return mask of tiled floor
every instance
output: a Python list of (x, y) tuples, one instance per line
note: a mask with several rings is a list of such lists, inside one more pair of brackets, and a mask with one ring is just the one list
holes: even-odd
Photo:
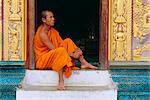
[[(118, 100), (149, 100), (150, 96), (150, 70), (146, 69), (142, 70), (143, 69), (135, 70), (128, 70), (120, 69), (122, 70), (117, 69), (117, 70), (114, 69), (110, 71), (112, 75), (114, 81), (118, 83)], [(20, 66), (12, 67), (5, 65), (6, 66), (2, 65), (4, 66), (0, 66), (0, 100), (15, 100), (16, 92), (15, 94), (16, 87), (20, 82), (23, 78), (25, 73), (25, 71), (24, 67)]]
[(113, 81), (118, 83), (118, 100), (149, 100), (150, 96), (150, 70), (146, 69), (139, 69), (141, 70), (133, 69), (128, 70), (122, 69), (123, 70), (118, 69), (116, 70), (111, 70), (111, 74), (112, 74)]

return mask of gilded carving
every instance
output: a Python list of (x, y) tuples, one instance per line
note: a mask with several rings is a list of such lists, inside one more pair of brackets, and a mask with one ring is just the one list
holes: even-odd
[(114, 35), (115, 47), (116, 48), (115, 51), (116, 55), (115, 53), (115, 60), (122, 60), (126, 59), (124, 55), (125, 55), (125, 42), (126, 36), (124, 32), (123, 33), (123, 28), (122, 24), (118, 24), (118, 30), (116, 34)]
[[(110, 10), (112, 10), (110, 14), (110, 22), (109, 24), (110, 28), (109, 33), (110, 33), (109, 37), (110, 35), (109, 44), (111, 49), (109, 49), (110, 55), (109, 59), (111, 60), (118, 61), (124, 61), (131, 60), (131, 16), (132, 12), (131, 5), (132, 4), (131, 0), (111, 0), (112, 4), (111, 2)], [(127, 42), (128, 40), (128, 44)]]
[(144, 50), (150, 50), (150, 44), (144, 44), (143, 48), (144, 46)]
[(125, 23), (126, 21), (123, 15), (124, 15), (125, 11), (125, 6), (124, 8), (125, 4), (125, 0), (116, 0), (115, 4), (116, 6), (116, 11), (117, 15), (115, 21), (117, 23)]
[(133, 4), (134, 11), (133, 18), (134, 26), (133, 31), (134, 35), (132, 36), (134, 36), (133, 47), (134, 45), (133, 49), (134, 53), (133, 51), (133, 59), (136, 60), (150, 60), (150, 57), (147, 57), (148, 54), (150, 54), (150, 50), (149, 46), (150, 40), (149, 35), (150, 37), (150, 1), (148, 0), (134, 0), (134, 6)]
[(142, 47), (137, 46), (133, 51), (134, 55), (134, 60), (149, 60), (149, 58), (145, 57), (141, 57), (142, 53), (145, 51), (150, 51), (150, 44), (146, 44)]
[[(10, 37), (9, 39), (10, 43), (9, 41), (10, 45), (9, 43), (10, 48), (9, 46), (10, 50), (9, 51), (11, 55), (9, 55), (10, 57), (9, 56), (10, 60), (19, 60), (19, 53), (18, 55), (19, 49), (19, 33), (17, 27), (17, 23), (13, 23), (12, 25), (13, 26), (9, 28), (10, 34), (9, 33)], [(19, 26), (19, 28), (20, 28), (20, 27)]]
[(10, 9), (11, 13), (10, 16), (10, 20), (14, 20), (18, 21), (21, 20), (21, 16), (19, 16), (19, 12), (21, 11), (21, 7), (20, 9), (18, 0), (12, 0), (11, 3), (11, 11)]
[(150, 20), (149, 22), (150, 18), (150, 1), (148, 4), (144, 4), (143, 5), (142, 0), (140, 0), (136, 1), (138, 0), (135, 1), (134, 10), (134, 36), (136, 39), (140, 39), (140, 42), (142, 42), (142, 41), (145, 37), (147, 35), (150, 33), (150, 26), (149, 28), (150, 24)]
[(145, 37), (146, 36), (148, 36), (146, 35), (150, 33), (144, 33), (140, 31), (139, 32), (139, 27), (141, 26), (138, 26), (135, 22), (134, 27), (134, 37), (140, 40), (141, 43), (142, 41)]
[(4, 51), (5, 55), (4, 56), (4, 60), (11, 60), (15, 61), (24, 60), (25, 46), (24, 40), (25, 38), (25, 22), (24, 24), (25, 16), (25, 12), (24, 8), (25, 10), (25, 5), (24, 0), (5, 0), (4, 3), (4, 34), (5, 32), (4, 36), (5, 40), (4, 41)]
[(134, 51), (133, 49), (134, 55), (134, 57), (139, 58), (143, 51), (143, 48), (141, 48), (137, 46), (135, 49)]

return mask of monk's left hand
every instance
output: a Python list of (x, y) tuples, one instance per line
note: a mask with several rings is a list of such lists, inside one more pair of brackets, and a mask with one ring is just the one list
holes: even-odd
[(78, 48), (74, 51), (80, 55), (84, 54), (83, 53), (81, 49), (79, 48)]

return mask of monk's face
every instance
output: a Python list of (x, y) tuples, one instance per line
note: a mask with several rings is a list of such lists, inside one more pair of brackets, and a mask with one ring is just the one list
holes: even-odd
[(44, 21), (46, 25), (50, 26), (54, 26), (55, 22), (55, 20), (54, 16), (52, 12), (46, 12), (46, 16), (45, 21)]

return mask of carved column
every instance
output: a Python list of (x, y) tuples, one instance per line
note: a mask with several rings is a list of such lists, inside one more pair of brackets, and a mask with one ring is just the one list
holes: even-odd
[(4, 60), (21, 61), (25, 60), (25, 28), (26, 30), (25, 25), (25, 0), (4, 0)]
[(109, 19), (109, 60), (116, 61), (127, 61), (131, 60), (131, 51), (132, 37), (131, 39), (132, 34), (131, 30), (132, 14), (132, 0), (110, 0)]

